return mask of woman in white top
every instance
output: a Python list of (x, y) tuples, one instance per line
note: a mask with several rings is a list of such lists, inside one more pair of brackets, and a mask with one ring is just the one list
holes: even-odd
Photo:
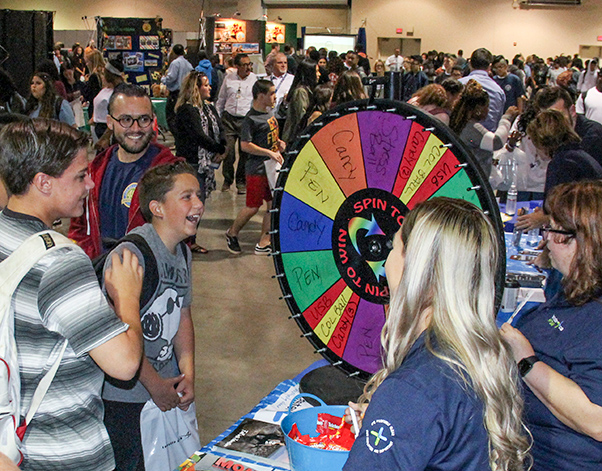
[(112, 59), (105, 65), (104, 72), (102, 77), (103, 87), (93, 100), (94, 108), (92, 119), (94, 124), (95, 134), (98, 140), (95, 146), (96, 149), (100, 151), (109, 147), (111, 133), (107, 129), (108, 103), (115, 87), (124, 81), (122, 75), (124, 68), (123, 64), (120, 60)]

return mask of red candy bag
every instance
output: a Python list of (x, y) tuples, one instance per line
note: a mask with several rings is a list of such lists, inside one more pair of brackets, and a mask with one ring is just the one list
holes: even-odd
[(293, 425), (289, 433), (289, 437), (301, 444), (314, 448), (339, 451), (349, 451), (354, 443), (355, 437), (350, 429), (352, 425), (345, 423), (344, 418), (321, 412), (318, 416), (316, 430), (319, 435), (315, 437), (300, 434), (296, 423)]

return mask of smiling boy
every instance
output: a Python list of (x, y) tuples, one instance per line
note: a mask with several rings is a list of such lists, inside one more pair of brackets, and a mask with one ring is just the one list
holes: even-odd
[[(15, 311), (14, 333), (17, 346), (21, 387), (21, 415), (29, 410), (36, 387), (57, 357), (60, 346), (67, 342), (67, 346), (55, 376), (23, 438), (24, 469), (41, 469), (51, 471), (73, 471), (81, 469), (82, 463), (93, 463), (94, 470), (109, 471), (115, 468), (110, 443), (103, 422), (103, 408), (100, 395), (105, 373), (126, 381), (136, 374), (142, 352), (141, 329), (138, 310), (141, 276), (138, 264), (129, 251), (124, 251), (123, 264), (118, 259), (106, 275), (105, 282), (114, 304), (114, 313), (102, 293), (89, 259), (80, 249), (73, 245), (45, 255), (23, 279), (14, 294), (12, 303)], [(8, 124), (0, 134), (0, 176), (10, 195), (7, 206), (0, 214), (0, 262), (4, 260), (29, 237), (50, 227), (57, 218), (76, 217), (82, 214), (86, 197), (94, 185), (88, 174), (87, 137), (67, 124), (45, 119), (36, 119)]]
[[(156, 262), (155, 280), (145, 265), (145, 258), (137, 245), (131, 242), (123, 242), (113, 250), (118, 253), (128, 248), (137, 258), (145, 270), (143, 292), (149, 283), (156, 288), (153, 295), (140, 310), (145, 353), (140, 370), (139, 380), (133, 387), (106, 380), (103, 395), (105, 410), (105, 422), (114, 450), (117, 469), (130, 470), (143, 469), (143, 457), (140, 433), (140, 413), (147, 400), (151, 398), (161, 410), (166, 411), (177, 406), (186, 411), (194, 399), (194, 330), (191, 317), (191, 253), (183, 241), (195, 234), (204, 208), (199, 196), (200, 188), (193, 169), (186, 163), (181, 161), (152, 168), (142, 178), (139, 185), (140, 202), (142, 215), (149, 223), (134, 229), (131, 233), (142, 237), (148, 245)], [(111, 258), (107, 257), (105, 270), (111, 266)]]

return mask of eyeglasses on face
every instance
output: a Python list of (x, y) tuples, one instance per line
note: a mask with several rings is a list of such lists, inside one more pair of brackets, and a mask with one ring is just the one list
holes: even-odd
[(567, 238), (571, 238), (576, 236), (576, 235), (575, 231), (570, 231), (558, 229), (554, 229), (549, 225), (545, 225), (541, 227), (541, 229), (542, 237), (545, 239), (549, 233), (557, 234), (566, 236)]
[(153, 121), (152, 116), (146, 115), (142, 115), (137, 118), (127, 115), (125, 115), (119, 118), (110, 115), (112, 119), (118, 122), (124, 128), (131, 128), (135, 121), (140, 128), (147, 128)]
[(240, 63), (239, 66), (242, 67), (252, 67), (253, 64), (250, 62), (248, 63)]

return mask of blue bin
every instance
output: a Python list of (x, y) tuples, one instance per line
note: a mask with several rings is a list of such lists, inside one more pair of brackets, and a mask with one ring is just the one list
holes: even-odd
[[(281, 427), (285, 436), (287, 450), (292, 471), (341, 471), (349, 456), (349, 452), (317, 449), (302, 444), (295, 441), (288, 436), (295, 422), (300, 433), (314, 437), (318, 436), (317, 429), (318, 413), (327, 413), (334, 416), (343, 417), (347, 406), (328, 406), (319, 398), (310, 394), (300, 394), (293, 399), (289, 407), (289, 414), (281, 421)], [(291, 413), (291, 407), (299, 397), (310, 397), (320, 402), (321, 406), (301, 410)]]

